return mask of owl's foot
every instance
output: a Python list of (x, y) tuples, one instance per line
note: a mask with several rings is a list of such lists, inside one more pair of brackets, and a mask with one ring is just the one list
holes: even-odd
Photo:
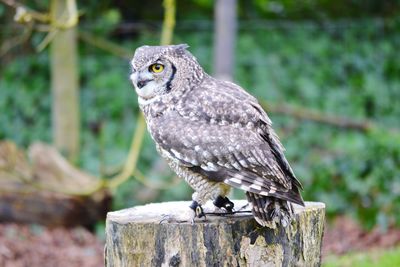
[(201, 206), (197, 201), (193, 200), (190, 206), (189, 207), (194, 211), (195, 215), (193, 219), (193, 222), (195, 217), (200, 218), (204, 217), (204, 218), (206, 217), (202, 207)]
[(229, 198), (221, 196), (219, 196), (214, 200), (213, 204), (217, 207), (220, 208), (224, 208), (228, 213), (232, 213), (233, 212), (234, 204), (233, 202), (229, 200)]

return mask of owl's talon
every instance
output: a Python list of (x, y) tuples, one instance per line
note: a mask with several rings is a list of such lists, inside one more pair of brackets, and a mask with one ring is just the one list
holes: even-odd
[(234, 210), (234, 203), (231, 201), (230, 201), (228, 197), (219, 196), (214, 200), (213, 204), (217, 207), (220, 208), (224, 208), (228, 213), (232, 213)]
[(197, 217), (200, 218), (204, 216), (205, 217), (204, 211), (203, 210), (201, 206), (200, 205), (198, 206), (197, 207), (195, 212)]
[(166, 223), (164, 222), (169, 223), (171, 219), (171, 216), (166, 214), (161, 215), (162, 218), (161, 219), (159, 222), (159, 224)]
[(195, 215), (194, 217), (200, 218), (204, 217), (204, 218), (206, 217), (202, 207), (201, 206), (197, 201), (193, 201), (190, 206), (190, 208), (194, 211)]

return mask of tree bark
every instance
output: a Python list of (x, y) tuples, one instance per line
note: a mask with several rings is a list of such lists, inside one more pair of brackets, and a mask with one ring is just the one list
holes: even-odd
[[(52, 97), (52, 114), (53, 140), (55, 145), (61, 152), (65, 153), (70, 161), (76, 161), (79, 151), (79, 91), (78, 72), (77, 37), (76, 28), (73, 27), (65, 30), (59, 28), (52, 42), (50, 54), (51, 56), (51, 75)], [(53, 0), (51, 3), (51, 15), (54, 21), (62, 22), (68, 14), (67, 9), (67, 0)]]
[[(321, 260), (321, 245), (324, 226), (325, 207), (324, 203), (307, 202), (305, 208), (295, 205), (295, 215), (291, 225), (286, 228), (280, 227), (273, 229), (258, 226), (250, 213), (238, 213), (231, 215), (220, 216), (208, 214), (206, 220), (197, 218), (194, 224), (190, 223), (191, 213), (189, 208), (190, 202), (166, 202), (134, 207), (129, 209), (108, 213), (106, 223), (106, 237), (105, 260), (106, 266), (118, 267), (125, 266), (285, 266), (320, 266)], [(244, 206), (248, 202), (241, 200), (234, 202), (237, 209)], [(214, 210), (211, 203), (203, 207), (206, 213)]]

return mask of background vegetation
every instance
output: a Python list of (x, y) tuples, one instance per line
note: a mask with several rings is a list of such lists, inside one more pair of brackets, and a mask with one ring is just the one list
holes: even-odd
[[(328, 1), (319, 0), (305, 1), (255, 1), (239, 1), (239, 27), (236, 50), (235, 81), (263, 101), (268, 100), (266, 107), (287, 150), (287, 157), (304, 186), (304, 199), (326, 202), (328, 215), (349, 214), (357, 218), (368, 228), (378, 224), (383, 228), (400, 223), (400, 38), (400, 5), (395, 1)], [(84, 169), (101, 176), (110, 176), (120, 168), (126, 158), (135, 127), (138, 110), (137, 99), (129, 79), (129, 60), (117, 56), (109, 51), (102, 50), (80, 39), (79, 48), (80, 103), (81, 111), (81, 150), (79, 165)], [(44, 34), (35, 32), (29, 39), (1, 55), (0, 80), (0, 139), (11, 139), (24, 148), (38, 139), (51, 143), (51, 100), (49, 76), (49, 57), (47, 51), (36, 53), (35, 48), (44, 39)], [(162, 3), (111, 1), (88, 1), (87, 5), (79, 7), (82, 14), (78, 30), (121, 45), (133, 55), (135, 48), (144, 44), (154, 45), (159, 43), (162, 13)], [(114, 204), (116, 209), (150, 201), (189, 199), (191, 191), (184, 183), (176, 184), (173, 174), (160, 163), (151, 140), (146, 135), (137, 168), (146, 176), (145, 184), (134, 177), (118, 188)], [(188, 43), (191, 51), (208, 72), (212, 73), (213, 40), (212, 1), (206, 0), (178, 1), (176, 30), (173, 43)], [(11, 22), (12, 12), (0, 4), (1, 42), (23, 33), (23, 28)], [(26, 4), (37, 9), (48, 9), (47, 1), (26, 1)], [(349, 126), (348, 121), (355, 122), (356, 127)]]

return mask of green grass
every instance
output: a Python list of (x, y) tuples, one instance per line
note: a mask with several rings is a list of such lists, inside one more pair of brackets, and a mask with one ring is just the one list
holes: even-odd
[(325, 267), (345, 267), (349, 266), (354, 267), (360, 266), (361, 267), (387, 267), (400, 266), (400, 247), (384, 250), (376, 250), (364, 252), (355, 252), (340, 256), (332, 255), (324, 259), (322, 266)]

